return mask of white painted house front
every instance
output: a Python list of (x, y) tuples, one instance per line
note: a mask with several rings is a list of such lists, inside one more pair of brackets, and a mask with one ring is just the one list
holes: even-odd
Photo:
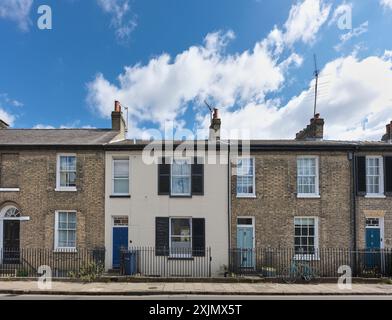
[[(222, 275), (228, 263), (229, 223), (228, 218), (228, 164), (222, 164), (220, 160), (210, 162), (206, 155), (188, 156), (181, 156), (166, 154), (163, 162), (162, 152), (155, 152), (155, 163), (147, 163), (143, 157), (144, 144), (134, 141), (126, 140), (109, 145), (106, 152), (105, 203), (105, 227), (106, 269), (118, 268), (119, 258), (118, 249), (119, 245), (134, 248), (147, 247), (156, 249), (149, 258), (153, 262), (153, 256), (158, 256), (150, 270), (143, 270), (145, 275), (158, 276), (164, 267), (167, 276), (184, 276), (188, 274), (180, 274), (191, 268), (198, 269), (200, 261), (206, 262), (205, 256), (211, 254), (211, 276)], [(179, 265), (189, 266), (189, 268), (178, 268)], [(228, 156), (222, 152), (222, 159)], [(211, 248), (210, 254), (207, 248)]]

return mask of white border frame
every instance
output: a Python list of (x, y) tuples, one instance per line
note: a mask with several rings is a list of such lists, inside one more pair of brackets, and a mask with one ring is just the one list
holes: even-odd
[[(236, 192), (236, 197), (239, 198), (256, 198), (256, 178), (255, 174), (256, 160), (254, 156), (239, 156), (241, 157), (237, 157), (236, 162), (236, 184), (235, 188)], [(252, 159), (253, 161), (253, 193), (239, 193), (237, 192), (238, 180), (238, 163), (240, 159)]]
[[(365, 165), (366, 171), (366, 193), (365, 198), (386, 198), (385, 194), (384, 181), (384, 160), (383, 156), (377, 155), (371, 155), (365, 157), (366, 167)], [(379, 159), (380, 167), (380, 184), (379, 186), (380, 192), (376, 194), (372, 193), (368, 193), (368, 185), (367, 181), (368, 173), (368, 159)]]
[[(128, 196), (130, 195), (131, 187), (131, 178), (130, 180), (131, 172), (131, 163), (130, 156), (122, 156), (112, 155), (111, 158), (111, 195), (114, 196)], [(128, 160), (128, 193), (115, 193), (114, 190), (114, 161), (118, 160)]]
[[(253, 216), (237, 216), (236, 219), (237, 219), (236, 222), (237, 227), (236, 232), (236, 239), (238, 242), (238, 227), (245, 227), (249, 228), (252, 227), (253, 229), (253, 235), (252, 233), (253, 241), (253, 245), (252, 249), (255, 249), (256, 240), (255, 233), (255, 217)], [(248, 225), (238, 224), (238, 219), (252, 219), (252, 225)]]
[(72, 156), (76, 158), (76, 179), (77, 177), (77, 161), (78, 163), (77, 154), (75, 153), (58, 153), (56, 156), (56, 187), (55, 191), (66, 192), (75, 192), (77, 191), (77, 187), (61, 187), (60, 184), (60, 157), (63, 156)]
[[(192, 226), (193, 221), (193, 217), (185, 216), (170, 216), (169, 219), (169, 254), (168, 258), (177, 258), (181, 259), (182, 258), (184, 259), (193, 258), (193, 231), (192, 233), (193, 224)], [(189, 255), (185, 254), (172, 254), (171, 251), (171, 236), (172, 238), (171, 231), (171, 220), (173, 219), (186, 219), (190, 220), (190, 231), (191, 247), (191, 251)]]
[(314, 234), (315, 239), (314, 244), (315, 250), (315, 254), (296, 254), (295, 251), (295, 239), (294, 242), (294, 260), (297, 260), (302, 261), (300, 260), (307, 261), (320, 260), (319, 247), (319, 217), (315, 216), (294, 216), (293, 224), (294, 228), (294, 240), (295, 238), (295, 219), (306, 219), (304, 218), (311, 219), (315, 219), (315, 236)]
[[(57, 252), (76, 252), (77, 250), (77, 245), (78, 237), (77, 233), (78, 229), (78, 218), (77, 211), (75, 210), (56, 210), (55, 212), (55, 216), (54, 235), (54, 251)], [(75, 213), (76, 217), (76, 228), (75, 233), (76, 231), (75, 247), (59, 247), (58, 244), (58, 216), (60, 212), (63, 213), (63, 212), (70, 213)]]
[[(320, 188), (319, 183), (320, 185), (320, 176), (319, 172), (320, 168), (319, 163), (319, 156), (315, 155), (300, 155), (302, 156), (297, 156), (296, 163), (296, 184), (297, 198), (320, 198)], [(315, 186), (315, 193), (299, 193), (298, 190), (298, 160), (301, 159), (315, 159), (316, 161), (316, 167)]]
[[(192, 195), (192, 158), (190, 157), (179, 157), (173, 156), (175, 157), (172, 157), (170, 165), (170, 196), (177, 197), (191, 197)], [(190, 162), (189, 165), (190, 165), (189, 186), (189, 190), (190, 190), (189, 194), (187, 193), (173, 193), (172, 179), (173, 173), (173, 167), (172, 169), (175, 160), (185, 160)]]
[[(366, 246), (366, 229), (380, 229), (380, 249), (384, 249), (384, 217), (365, 217), (365, 248)], [(367, 226), (366, 223), (366, 219), (369, 219), (367, 218), (379, 219), (379, 226)]]

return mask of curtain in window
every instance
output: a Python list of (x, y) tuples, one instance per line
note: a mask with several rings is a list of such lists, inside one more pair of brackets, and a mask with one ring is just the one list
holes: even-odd
[(72, 187), (76, 186), (76, 157), (74, 156), (60, 156), (60, 186), (63, 187)]
[(115, 194), (128, 194), (129, 192), (129, 160), (121, 159), (123, 160), (114, 160), (113, 163), (114, 168), (113, 169), (113, 190)]
[(191, 195), (191, 165), (188, 160), (180, 160), (176, 159), (178, 160), (173, 160), (172, 169), (172, 195)]

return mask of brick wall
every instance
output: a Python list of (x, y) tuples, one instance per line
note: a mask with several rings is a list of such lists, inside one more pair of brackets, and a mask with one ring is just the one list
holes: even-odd
[[(244, 199), (236, 197), (236, 177), (232, 176), (232, 245), (236, 247), (236, 221), (238, 216), (255, 216), (255, 229), (256, 247), (272, 247), (284, 246), (294, 247), (294, 216), (315, 216), (319, 218), (319, 247), (340, 247), (347, 248), (351, 246), (351, 230), (350, 226), (351, 216), (350, 210), (351, 192), (351, 180), (350, 163), (346, 152), (322, 152), (318, 153), (280, 152), (261, 152), (252, 154), (255, 158), (256, 186), (256, 199)], [(297, 156), (312, 155), (319, 156), (319, 170), (320, 199), (298, 199), (296, 195), (297, 183)]]
[[(0, 206), (2, 207), (8, 203), (15, 203), (19, 208), (23, 216), (29, 216), (31, 221), (21, 222), (21, 247), (54, 248), (54, 222), (56, 210), (77, 210), (77, 247), (95, 248), (96, 247), (104, 247), (104, 152), (92, 150), (70, 151), (77, 154), (77, 192), (56, 192), (56, 169), (57, 153), (65, 152), (61, 150), (23, 150), (18, 153), (18, 185), (7, 185), (2, 183), (2, 187), (19, 187), (21, 192), (0, 192)], [(10, 153), (4, 150), (1, 155)]]

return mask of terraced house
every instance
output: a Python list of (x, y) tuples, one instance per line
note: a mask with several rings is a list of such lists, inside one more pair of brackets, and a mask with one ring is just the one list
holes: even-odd
[(20, 254), (21, 249), (35, 248), (46, 249), (50, 252), (76, 252), (81, 249), (104, 248), (104, 195), (105, 159), (103, 145), (124, 138), (125, 126), (120, 112), (116, 111), (112, 115), (112, 129), (10, 129), (6, 123), (1, 122), (0, 139), (0, 265), (23, 263)]
[(209, 140), (187, 141), (157, 141), (123, 140), (106, 146), (105, 238), (106, 252), (106, 269), (115, 269), (120, 267), (121, 261), (120, 253), (122, 248), (130, 247), (131, 258), (135, 265), (131, 272), (152, 276), (191, 276), (202, 277), (222, 274), (228, 263), (228, 193), (227, 184), (228, 178), (227, 151), (221, 150), (208, 152), (209, 145), (215, 150), (215, 142), (219, 139), (220, 121), (215, 113), (211, 126)]
[(391, 123), (387, 127), (387, 132), (380, 142), (359, 142), (323, 140), (324, 121), (317, 114), (305, 129), (298, 133), (295, 140), (259, 141), (250, 141), (250, 155), (232, 159), (234, 170), (231, 186), (232, 209), (231, 214), (231, 248), (238, 248), (244, 252), (236, 263), (245, 269), (255, 269), (257, 262), (257, 248), (294, 248), (287, 259), (321, 260), (319, 253), (322, 248), (346, 248), (352, 250), (392, 248), (392, 242), (392, 160)]

